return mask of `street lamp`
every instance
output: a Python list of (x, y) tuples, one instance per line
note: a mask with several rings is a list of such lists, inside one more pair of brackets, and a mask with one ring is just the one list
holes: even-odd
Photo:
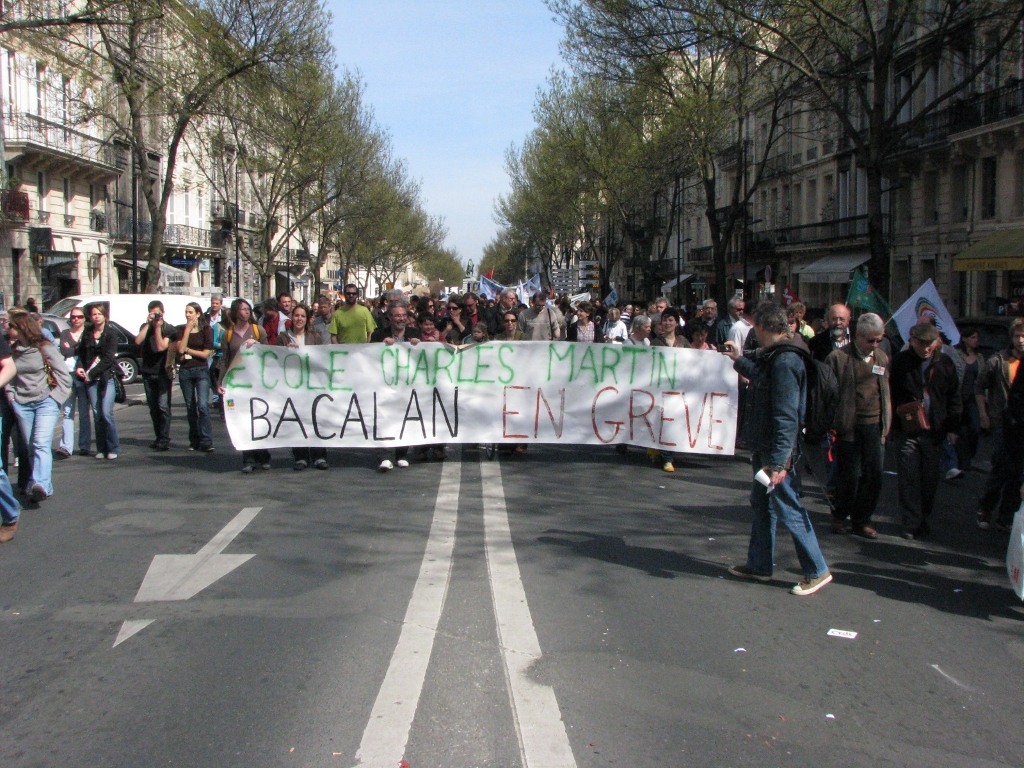
[(676, 265), (676, 282), (675, 286), (676, 294), (676, 306), (680, 306), (680, 288), (681, 268), (682, 246), (692, 241), (692, 237), (688, 237), (677, 244)]

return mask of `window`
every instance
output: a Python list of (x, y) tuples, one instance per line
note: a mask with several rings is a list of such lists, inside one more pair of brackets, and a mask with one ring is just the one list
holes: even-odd
[(967, 182), (968, 168), (965, 164), (952, 167), (950, 182), (950, 220), (954, 222), (963, 222), (967, 220), (969, 211), (967, 192), (968, 187)]
[(993, 157), (986, 157), (981, 160), (981, 219), (996, 219), (997, 211), (997, 159)]
[(1014, 193), (1014, 215), (1019, 217), (1024, 216), (1024, 150), (1017, 152), (1015, 158)]
[(817, 183), (816, 179), (807, 180), (805, 223), (813, 223), (817, 222), (819, 213), (818, 206)]
[(71, 215), (72, 199), (72, 193), (71, 180), (67, 177), (63, 177), (63, 192), (64, 212), (65, 216)]
[(16, 101), (15, 97), (16, 91), (16, 75), (17, 71), (16, 64), (16, 52), (7, 49), (6, 56), (7, 101), (7, 108), (8, 116), (12, 115), (16, 106)]
[(45, 64), (41, 62), (36, 63), (34, 88), (35, 90), (35, 114), (41, 117), (46, 117), (46, 68)]
[(938, 188), (939, 180), (937, 171), (929, 171), (924, 173), (922, 181), (923, 203), (922, 218), (925, 225), (933, 224), (938, 222)]
[(47, 210), (46, 201), (47, 194), (45, 173), (41, 171), (37, 173), (37, 208), (39, 211), (43, 211)]

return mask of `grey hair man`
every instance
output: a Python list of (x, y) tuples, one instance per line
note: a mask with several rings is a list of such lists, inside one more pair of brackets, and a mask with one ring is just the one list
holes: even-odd
[(844, 304), (838, 303), (830, 306), (826, 316), (829, 331), (818, 334), (809, 341), (808, 345), (814, 358), (823, 362), (831, 352), (847, 345), (851, 340), (849, 329), (852, 316), (850, 308)]
[(504, 316), (509, 313), (515, 314), (518, 319), (518, 298), (515, 289), (511, 288), (505, 288), (498, 295), (498, 299), (497, 304), (487, 312), (488, 333), (492, 338), (497, 334), (505, 331), (504, 324)]
[(834, 371), (839, 387), (838, 409), (835, 422), (836, 502), (832, 522), (832, 532), (845, 535), (849, 519), (854, 534), (870, 539), (878, 538), (878, 533), (870, 524), (881, 490), (884, 445), (891, 425), (891, 412), (889, 378), (889, 359), (880, 346), (884, 338), (884, 321), (876, 313), (866, 313), (858, 319), (853, 342), (830, 353), (825, 361)]

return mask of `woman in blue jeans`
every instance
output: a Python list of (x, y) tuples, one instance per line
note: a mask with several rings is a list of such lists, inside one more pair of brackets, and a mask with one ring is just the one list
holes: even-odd
[(8, 336), (17, 370), (15, 377), (8, 386), (8, 394), (24, 440), (29, 446), (33, 457), (31, 483), (27, 493), (32, 501), (39, 502), (53, 495), (52, 474), (52, 440), (62, 407), (71, 390), (71, 379), (62, 356), (56, 347), (43, 337), (38, 323), (25, 310), (13, 309), (9, 317)]
[(180, 330), (179, 339), (177, 343), (178, 378), (187, 409), (189, 428), (189, 450), (210, 453), (215, 449), (212, 443), (212, 428), (209, 413), (210, 380), (207, 361), (213, 352), (213, 330), (200, 305), (194, 302), (188, 304), (185, 309), (186, 323)]
[(107, 307), (103, 304), (94, 304), (87, 307), (92, 327), (86, 329), (79, 347), (79, 356), (75, 376), (86, 384), (94, 421), (97, 451), (95, 458), (112, 460), (117, 458), (120, 448), (113, 412), (115, 397), (115, 387), (111, 379), (118, 371), (116, 357), (118, 339), (117, 334), (107, 322)]

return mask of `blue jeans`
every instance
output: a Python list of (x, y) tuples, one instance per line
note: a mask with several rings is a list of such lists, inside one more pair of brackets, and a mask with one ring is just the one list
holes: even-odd
[[(792, 535), (803, 574), (808, 579), (819, 577), (828, 571), (807, 511), (800, 503), (795, 483), (794, 470), (798, 462), (794, 462), (794, 469), (790, 470), (783, 482), (775, 486), (771, 493), (757, 481), (752, 481), (750, 500), (754, 515), (748, 552), (747, 567), (756, 574), (769, 575), (773, 573), (777, 522), (782, 522)], [(758, 469), (766, 465), (767, 457), (755, 453), (752, 458), (753, 468)]]
[(212, 428), (209, 412), (209, 400), (210, 382), (208, 369), (205, 365), (180, 369), (178, 375), (180, 385), (187, 409), (189, 428), (189, 443), (192, 448), (206, 448), (212, 446)]
[(89, 403), (86, 383), (74, 377), (72, 383), (72, 391), (63, 406), (63, 415), (62, 436), (60, 447), (69, 453), (74, 453), (75, 435), (75, 414), (77, 409), (80, 428), (78, 444), (81, 451), (88, 451), (90, 446), (92, 434)]
[(47, 397), (42, 400), (26, 404), (11, 402), (24, 439), (33, 454), (33, 462), (31, 483), (41, 485), (48, 496), (53, 494), (52, 475), (52, 442), (54, 433), (62, 408), (52, 397)]
[(115, 397), (115, 386), (110, 382), (99, 381), (89, 383), (87, 390), (95, 425), (97, 454), (116, 454), (120, 452), (118, 433), (115, 425), (113, 412)]
[(0, 468), (0, 522), (4, 525), (11, 525), (18, 521), (20, 514), (20, 504), (14, 494), (6, 472)]

